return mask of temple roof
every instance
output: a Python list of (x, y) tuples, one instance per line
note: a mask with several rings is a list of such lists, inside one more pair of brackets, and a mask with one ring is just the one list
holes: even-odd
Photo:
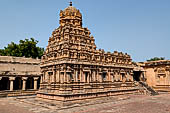
[[(75, 19), (72, 17), (77, 17), (82, 18), (82, 15), (79, 10), (72, 6), (72, 4), (66, 8), (62, 11), (61, 9), (60, 14), (60, 18)], [(70, 18), (71, 17), (73, 18)]]

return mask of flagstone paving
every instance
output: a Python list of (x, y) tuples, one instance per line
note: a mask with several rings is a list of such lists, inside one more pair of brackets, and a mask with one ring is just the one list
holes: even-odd
[(16, 97), (0, 98), (0, 113), (170, 113), (170, 94), (166, 93), (155, 96), (139, 95), (129, 95), (112, 98), (109, 99), (104, 101), (96, 100), (96, 102), (92, 101), (90, 101), (87, 103), (76, 104), (69, 106), (62, 107), (52, 101), (42, 101), (38, 99), (35, 98), (35, 96), (21, 97)]

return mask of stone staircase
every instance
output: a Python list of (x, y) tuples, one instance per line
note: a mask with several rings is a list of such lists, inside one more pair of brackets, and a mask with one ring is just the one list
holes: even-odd
[(6, 91), (0, 91), (0, 98), (7, 97), (7, 95)]
[(149, 85), (141, 81), (135, 81), (135, 85), (137, 85), (141, 91), (142, 89), (144, 93), (145, 91), (145, 94), (148, 94), (152, 96), (156, 95), (160, 94), (159, 93), (149, 86), (147, 86)]

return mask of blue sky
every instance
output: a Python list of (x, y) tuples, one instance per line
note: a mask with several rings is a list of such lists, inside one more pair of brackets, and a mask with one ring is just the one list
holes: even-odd
[[(135, 61), (144, 61), (153, 57), (165, 57), (166, 59), (170, 59), (170, 0), (72, 0), (74, 6), (80, 10), (83, 16), (83, 27), (88, 27), (92, 35), (96, 38), (95, 42), (98, 48), (106, 49), (104, 50), (113, 52), (115, 50), (130, 54), (134, 62)], [(59, 26), (59, 11), (65, 9), (69, 4), (69, 0), (0, 0), (0, 48), (2, 48), (8, 44), (12, 41), (18, 43), (20, 39), (23, 39), (33, 37), (39, 41), (38, 45), (45, 48), (48, 43), (48, 39), (51, 35), (52, 31)]]

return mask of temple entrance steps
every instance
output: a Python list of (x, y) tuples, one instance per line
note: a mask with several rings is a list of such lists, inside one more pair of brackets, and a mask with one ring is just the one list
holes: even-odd
[(7, 95), (6, 91), (0, 91), (0, 98), (5, 97), (7, 97)]
[(151, 87), (147, 85), (149, 84), (147, 84), (141, 81), (135, 81), (134, 84), (138, 86), (141, 92), (145, 93), (143, 94), (148, 94), (152, 96), (160, 94)]

